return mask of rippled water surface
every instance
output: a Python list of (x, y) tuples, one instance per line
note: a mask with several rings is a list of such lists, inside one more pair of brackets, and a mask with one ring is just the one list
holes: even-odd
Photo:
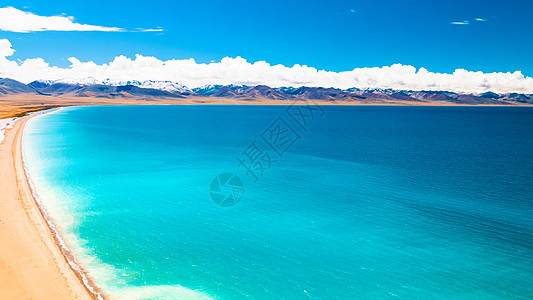
[[(231, 299), (374, 299), (396, 297), (408, 299), (530, 299), (533, 295), (533, 109), (516, 107), (320, 107), (304, 123), (297, 113), (307, 111), (283, 106), (116, 106), (71, 108), (31, 119), (25, 132), (25, 156), (36, 190), (78, 259), (105, 292), (126, 299), (185, 299), (208, 298)], [(226, 172), (243, 182), (223, 185), (221, 191), (213, 191), (212, 179)], [(217, 206), (211, 194), (229, 195), (234, 205)]]

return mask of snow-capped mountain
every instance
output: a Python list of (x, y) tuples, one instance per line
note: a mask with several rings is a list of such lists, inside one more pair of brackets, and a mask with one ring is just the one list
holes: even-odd
[(167, 81), (155, 81), (150, 80), (141, 82), (137, 81), (127, 82), (127, 84), (120, 84), (123, 85), (132, 85), (143, 88), (148, 88), (161, 90), (171, 92), (175, 92), (184, 93), (191, 92), (191, 90), (187, 87), (181, 84), (175, 82)]
[(39, 80), (38, 82), (49, 85), (60, 83), (82, 86), (98, 85), (113, 86), (129, 86), (127, 85), (135, 86), (140, 88), (144, 88), (155, 89), (170, 92), (185, 93), (189, 93), (192, 91), (185, 86), (179, 83), (170, 81), (156, 81), (152, 80), (142, 81), (120, 81), (108, 79), (101, 80), (90, 77), (75, 79), (44, 80)]
[(353, 88), (344, 90), (332, 88), (314, 87), (279, 87), (273, 88), (263, 85), (250, 86), (242, 85), (209, 85), (192, 89), (178, 83), (169, 81), (127, 81), (99, 80), (92, 78), (85, 78), (78, 80), (61, 80), (35, 81), (27, 85), (12, 79), (0, 79), (0, 97), (5, 97), (12, 94), (35, 94), (47, 96), (107, 98), (113, 99), (117, 98), (130, 99), (151, 100), (164, 98), (169, 99), (181, 99), (197, 97), (216, 98), (230, 98), (248, 101), (264, 101), (265, 99), (277, 101), (291, 101), (303, 99), (341, 103), (380, 104), (422, 104), (427, 103), (455, 104), (514, 105), (528, 105), (533, 104), (533, 94), (526, 94), (512, 93), (500, 94), (489, 92), (477, 94), (473, 93), (458, 93), (446, 91), (410, 91), (386, 89)]

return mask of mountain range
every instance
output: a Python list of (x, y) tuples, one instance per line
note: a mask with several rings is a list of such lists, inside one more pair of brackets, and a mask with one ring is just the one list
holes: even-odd
[(212, 85), (191, 89), (178, 83), (167, 81), (134, 81), (120, 82), (108, 80), (100, 81), (90, 78), (78, 81), (36, 81), (26, 84), (7, 78), (0, 78), (0, 100), (10, 95), (22, 95), (26, 94), (59, 97), (86, 97), (116, 99), (132, 99), (147, 100), (164, 98), (180, 100), (192, 97), (219, 98), (230, 98), (245, 101), (292, 101), (302, 99), (314, 100), (324, 102), (372, 104), (392, 104), (397, 103), (410, 104), (433, 104), (437, 103), (448, 104), (518, 105), (533, 104), (533, 94), (525, 94), (513, 93), (499, 94), (491, 92), (479, 93), (461, 93), (441, 91), (413, 91), (386, 89), (365, 89), (353, 88), (344, 90), (333, 88), (311, 87), (288, 87), (272, 88), (265, 85), (250, 86), (242, 85)]

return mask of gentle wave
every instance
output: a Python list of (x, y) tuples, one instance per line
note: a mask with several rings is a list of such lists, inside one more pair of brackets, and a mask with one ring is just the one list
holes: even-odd
[[(82, 281), (83, 285), (98, 299), (111, 298), (134, 300), (139, 299), (200, 299), (213, 299), (207, 294), (176, 285), (158, 285), (123, 287), (125, 283), (117, 274), (125, 274), (125, 270), (118, 270), (112, 266), (101, 261), (95, 256), (90, 254), (89, 250), (83, 247), (85, 241), (72, 232), (77, 218), (60, 207), (56, 207), (56, 214), (52, 216), (44, 203), (53, 204), (51, 200), (58, 195), (52, 195), (52, 191), (39, 195), (33, 179), (30, 174), (26, 152), (26, 125), (23, 129), (22, 148), (22, 159), (25, 175), (32, 194), (38, 207), (68, 263)], [(45, 113), (58, 112), (60, 108), (36, 114), (41, 115)]]
[[(85, 287), (99, 299), (103, 299), (102, 295), (97, 290), (93, 285), (88, 277), (80, 266), (76, 261), (71, 250), (67, 246), (64, 240), (61, 236), (57, 227), (42, 203), (41, 199), (37, 193), (34, 183), (30, 175), (27, 162), (25, 150), (26, 126), (23, 128), (22, 139), (22, 159), (25, 175), (33, 197), (38, 206), (38, 207), (44, 218), (62, 252), (70, 266), (82, 280)], [(59, 109), (54, 109), (47, 112), (59, 111)]]
[(204, 293), (179, 286), (169, 285), (151, 285), (149, 286), (138, 286), (119, 288), (112, 291), (112, 294), (119, 299), (129, 300), (156, 299), (167, 300), (165, 299), (195, 300), (214, 299)]
[(531, 294), (530, 248), (527, 243), (531, 206), (531, 149), (533, 138), (531, 117), (504, 113), (487, 116), (466, 108), (452, 114), (443, 114), (441, 108), (426, 109), (422, 112), (417, 108), (328, 108), (328, 119), (265, 172), (260, 184), (254, 185), (242, 170), (236, 170), (246, 186), (246, 197), (232, 209), (219, 209), (208, 197), (208, 184), (218, 172), (233, 170), (235, 158), (259, 131), (286, 108), (272, 109), (204, 106), (136, 107), (124, 106), (77, 108), (39, 118), (28, 127), (27, 151), (30, 169), (38, 191), (66, 244), (101, 289), (102, 296), (125, 299), (285, 298), (297, 299), (382, 298), (395, 295), (401, 298), (521, 298)]

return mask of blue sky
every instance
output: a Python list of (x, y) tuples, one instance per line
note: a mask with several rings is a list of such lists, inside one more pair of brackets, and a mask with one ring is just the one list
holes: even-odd
[[(58, 32), (52, 31), (25, 33), (0, 31), (0, 37), (9, 39), (16, 51), (11, 59), (41, 57), (51, 64), (63, 67), (70, 65), (66, 58), (74, 56), (83, 61), (91, 60), (97, 63), (110, 62), (117, 54), (132, 57), (137, 53), (155, 56), (162, 60), (193, 57), (198, 62), (218, 61), (225, 56), (233, 57), (240, 56), (251, 62), (264, 60), (272, 64), (294, 65), (299, 64), (332, 71), (344, 71), (359, 67), (380, 67), (398, 63), (426, 68), (430, 71), (449, 73), (458, 68), (487, 72), (503, 72), (521, 70), (524, 75), (533, 76), (533, 60), (530, 53), (533, 48), (533, 1), (524, 0), (500, 1), (406, 1), (388, 0), (366, 1), (307, 1), (275, 0), (261, 2), (239, 1), (112, 1), (94, 0), (87, 2), (53, 0), (49, 1), (2, 1), (0, 7), (10, 6), (42, 16), (66, 15), (74, 17), (77, 23), (124, 28), (131, 31), (137, 28), (163, 28), (164, 32)], [(468, 21), (469, 25), (455, 25), (450, 23)], [(477, 17), (486, 21), (476, 21)]]

